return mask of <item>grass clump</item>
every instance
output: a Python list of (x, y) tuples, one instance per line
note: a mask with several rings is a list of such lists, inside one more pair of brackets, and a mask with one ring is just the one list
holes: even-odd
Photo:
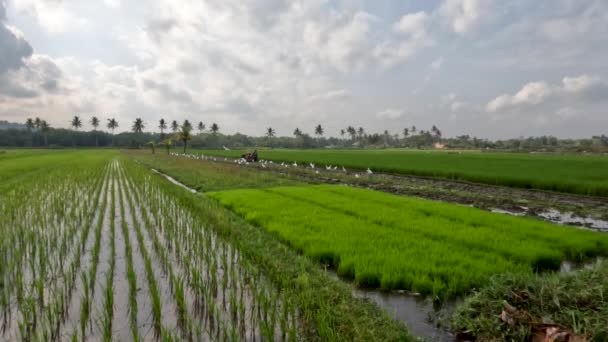
[[(568, 273), (536, 275), (530, 274), (507, 274), (493, 277), (488, 285), (464, 302), (456, 311), (451, 322), (454, 329), (465, 335), (478, 341), (528, 341), (536, 334), (542, 333), (542, 328), (548, 326), (559, 326), (588, 341), (608, 341), (608, 262), (600, 261), (591, 267)], [(504, 317), (503, 310), (513, 313), (511, 307), (517, 310), (517, 314), (510, 314), (511, 322)]]

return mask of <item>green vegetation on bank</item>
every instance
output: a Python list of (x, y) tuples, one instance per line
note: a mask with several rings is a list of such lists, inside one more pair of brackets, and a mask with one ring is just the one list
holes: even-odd
[(593, 232), (558, 226), (535, 220), (490, 213), (473, 208), (419, 199), (402, 197), (373, 191), (340, 186), (323, 186), (289, 187), (254, 190), (233, 190), (208, 194), (253, 224), (263, 227), (276, 234), (297, 250), (319, 261), (336, 266), (339, 274), (354, 279), (359, 285), (392, 289), (405, 289), (438, 297), (460, 295), (486, 284), (490, 276), (504, 272), (529, 273), (535, 270), (558, 269), (565, 259), (579, 261), (608, 253), (608, 236)]
[(548, 275), (514, 274), (499, 275), (491, 279), (490, 283), (473, 296), (467, 299), (454, 315), (452, 325), (458, 331), (479, 341), (530, 341), (534, 334), (542, 334), (542, 329), (548, 327), (561, 327), (586, 341), (608, 341), (608, 288), (608, 262), (600, 261), (590, 267), (567, 273), (560, 273)]
[(227, 189), (244, 188), (255, 188), (288, 185), (301, 185), (301, 182), (278, 175), (261, 172), (228, 163), (216, 163), (204, 162), (199, 160), (179, 157), (168, 155), (163, 151), (152, 154), (148, 151), (128, 150), (123, 151), (139, 162), (148, 167), (159, 171), (169, 175), (179, 181), (198, 191), (214, 191)]
[[(389, 172), (410, 175), (438, 177), (497, 185), (540, 189), (589, 195), (608, 196), (608, 157), (604, 156), (491, 153), (451, 152), (399, 150), (263, 150), (258, 152), (261, 159), (290, 162), (307, 163), (315, 163), (320, 165), (337, 165), (349, 168), (362, 169), (370, 168), (374, 171)], [(208, 155), (238, 157), (243, 151), (204, 150), (196, 152)]]

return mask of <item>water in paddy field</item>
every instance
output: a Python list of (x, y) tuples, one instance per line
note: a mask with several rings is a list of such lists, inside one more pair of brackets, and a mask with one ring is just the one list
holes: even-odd
[[(410, 294), (403, 291), (385, 291), (378, 289), (362, 289), (352, 286), (352, 292), (355, 297), (368, 299), (384, 310), (394, 319), (404, 324), (412, 335), (425, 338), (431, 341), (442, 342), (450, 342), (457, 341), (455, 335), (434, 325), (429, 318), (435, 315), (439, 309), (434, 307), (432, 302), (422, 296)], [(333, 270), (327, 270), (327, 274), (331, 277), (351, 285), (351, 282), (342, 280)], [(449, 302), (444, 305), (448, 312), (455, 308), (458, 302)]]
[[(561, 212), (554, 209), (550, 208), (535, 215), (547, 221), (558, 224), (572, 226), (580, 228), (585, 228), (601, 232), (608, 232), (608, 221), (586, 217), (578, 216), (570, 212)], [(525, 216), (527, 213), (527, 208), (522, 207), (522, 211), (513, 211), (495, 208), (496, 209), (491, 209), (491, 212), (516, 216)]]
[(173, 184), (174, 184), (183, 188), (187, 190), (192, 193), (196, 193), (197, 191), (194, 189), (190, 188), (187, 186), (168, 175), (161, 172), (155, 169), (150, 169), (154, 172), (163, 176), (164, 177)]

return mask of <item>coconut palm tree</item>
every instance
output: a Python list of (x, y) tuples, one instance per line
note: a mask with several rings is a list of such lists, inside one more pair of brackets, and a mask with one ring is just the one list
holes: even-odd
[(409, 130), (408, 128), (404, 128), (403, 130), (403, 134), (404, 138), (407, 138), (409, 135)]
[(210, 129), (211, 131), (214, 135), (218, 133), (220, 128), (219, 127), (216, 123), (213, 123)]
[(163, 140), (163, 145), (166, 149), (167, 154), (171, 153), (170, 152), (170, 149), (172, 145), (173, 144), (171, 139), (170, 138)]
[(97, 129), (100, 123), (99, 119), (95, 116), (93, 116), (90, 122), (93, 127), (93, 129), (95, 136), (96, 147), (98, 147), (98, 142)]
[(160, 130), (161, 131), (160, 138), (162, 140), (164, 136), (164, 130), (167, 129), (167, 125), (164, 119), (162, 117), (159, 121), (159, 125), (158, 127)]
[(348, 134), (351, 136), (351, 140), (355, 141), (356, 135), (357, 133), (355, 128), (352, 126), (348, 126), (346, 130), (347, 130)]
[(294, 136), (297, 137), (301, 137), (303, 135), (302, 131), (298, 128), (296, 128), (293, 133)]
[[(77, 132), (78, 130), (78, 129), (82, 127), (82, 122), (79, 116), (74, 116), (72, 120), (71, 121), (71, 125)], [(75, 135), (73, 135), (73, 143), (73, 147), (75, 147)]]
[(187, 143), (191, 139), (191, 135), (190, 133), (192, 128), (188, 121), (189, 120), (185, 120), (183, 126), (182, 124), (181, 129), (177, 135), (179, 140), (183, 142), (184, 152), (185, 153), (186, 153)]
[(35, 126), (33, 119), (29, 118), (26, 121), (25, 125), (27, 130), (30, 135), (30, 142), (32, 146), (33, 144), (33, 134), (32, 132)]
[(276, 132), (272, 127), (268, 127), (266, 131), (266, 136), (269, 138), (271, 138), (275, 136)]
[(411, 129), (410, 130), (411, 134), (414, 135), (416, 134), (417, 130), (417, 129), (415, 125), (412, 125)]
[(179, 125), (177, 121), (175, 120), (173, 120), (171, 124), (171, 128), (174, 133), (176, 133), (179, 129)]
[(359, 127), (358, 131), (357, 132), (360, 139), (362, 139), (365, 134), (365, 131), (363, 127)]
[(44, 138), (44, 143), (48, 148), (48, 133), (50, 130), (50, 126), (45, 120), (41, 120), (39, 126), (41, 131)]
[(108, 122), (106, 127), (112, 131), (112, 144), (114, 147), (114, 130), (119, 127), (118, 121), (114, 118), (110, 118), (112, 119), (107, 119)]
[(319, 135), (317, 136), (322, 137), (324, 132), (323, 128), (322, 128), (321, 124), (318, 124), (315, 128), (315, 135)]
[(132, 131), (137, 134), (141, 134), (142, 133), (145, 126), (142, 119), (137, 117), (132, 126)]
[(41, 124), (42, 120), (38, 117), (37, 116), (34, 120), (34, 125), (36, 129), (40, 129), (41, 128)]
[(340, 132), (341, 137), (344, 138), (344, 136), (346, 132), (344, 129), (341, 129)]
[(198, 123), (199, 136), (201, 134), (203, 134), (201, 133), (205, 130), (206, 126), (205, 125), (202, 121)]

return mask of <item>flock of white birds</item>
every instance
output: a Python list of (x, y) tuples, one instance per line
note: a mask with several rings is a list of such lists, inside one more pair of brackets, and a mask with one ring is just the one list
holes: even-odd
[[(276, 164), (272, 161), (262, 159), (257, 162), (249, 162), (244, 158), (234, 159), (234, 160), (224, 157), (223, 160), (213, 156), (207, 156), (203, 154), (199, 154), (181, 153), (171, 152), (170, 155), (180, 157), (197, 160), (201, 160), (217, 162), (217, 161), (230, 162), (231, 160), (236, 164), (241, 166), (258, 165), (263, 168), (266, 168), (272, 165), (277, 165), (283, 168), (287, 168), (291, 167), (295, 168), (300, 167), (309, 168), (315, 171), (316, 175), (320, 173), (317, 167), (314, 163), (310, 163), (307, 165), (299, 166), (297, 162), (289, 163), (281, 162), (280, 164)], [(339, 165), (325, 165), (325, 170), (330, 171), (339, 171)], [(372, 175), (373, 171), (368, 167), (366, 171), (367, 175)], [(343, 165), (340, 170), (346, 174), (347, 170)], [(361, 177), (358, 172), (353, 175), (357, 178)]]

